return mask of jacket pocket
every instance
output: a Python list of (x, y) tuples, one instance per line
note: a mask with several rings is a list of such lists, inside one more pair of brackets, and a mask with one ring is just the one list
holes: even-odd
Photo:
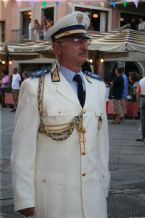
[(44, 113), (43, 120), (45, 124), (51, 127), (58, 125), (66, 124), (70, 122), (73, 118), (75, 116), (71, 111), (67, 110), (52, 110), (54, 111), (47, 109), (46, 110)]
[(64, 183), (64, 179), (63, 177), (59, 175), (58, 177), (54, 175), (51, 176), (53, 177), (45, 177), (39, 178), (36, 182), (36, 213), (38, 217), (56, 218), (62, 216), (62, 209), (63, 197)]

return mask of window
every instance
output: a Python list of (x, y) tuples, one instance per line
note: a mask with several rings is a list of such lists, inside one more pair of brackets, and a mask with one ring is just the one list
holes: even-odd
[(138, 28), (139, 20), (141, 16), (145, 22), (145, 15), (144, 17), (139, 15), (136, 15), (128, 13), (121, 13), (120, 16), (120, 27), (121, 27), (127, 24), (130, 24), (131, 29), (133, 29), (137, 30)]
[(89, 29), (87, 30), (97, 31), (104, 32), (108, 31), (107, 27), (108, 21), (108, 11), (104, 11), (96, 9), (85, 8), (81, 7), (75, 7), (75, 10), (78, 11), (86, 12), (90, 18), (91, 23)]
[(0, 21), (0, 42), (6, 41), (5, 40), (5, 21)]
[(50, 7), (48, 8), (42, 9), (42, 23), (45, 16), (46, 18), (52, 20), (50, 21), (54, 22), (54, 7)]
[(30, 36), (29, 35), (29, 27), (31, 22), (32, 12), (30, 11), (25, 11), (21, 12), (21, 30), (22, 38), (27, 38), (27, 40)]
[(43, 39), (45, 38), (45, 34), (52, 25), (53, 25), (54, 21), (54, 7), (47, 7), (49, 8), (42, 9), (41, 25), (42, 28), (40, 34), (40, 39), (44, 40)]

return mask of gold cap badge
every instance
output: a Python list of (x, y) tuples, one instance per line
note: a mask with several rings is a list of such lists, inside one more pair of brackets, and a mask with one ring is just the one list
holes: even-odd
[(76, 18), (79, 24), (81, 24), (84, 18), (85, 17), (81, 14), (78, 14)]

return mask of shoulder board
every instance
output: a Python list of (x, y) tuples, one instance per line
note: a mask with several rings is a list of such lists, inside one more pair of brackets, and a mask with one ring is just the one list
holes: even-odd
[(91, 72), (86, 71), (82, 72), (87, 76), (94, 79), (101, 81), (104, 81), (101, 75), (96, 74)]
[(50, 73), (51, 72), (50, 69), (42, 69), (40, 70), (28, 73), (28, 76), (32, 78), (38, 78), (45, 75)]

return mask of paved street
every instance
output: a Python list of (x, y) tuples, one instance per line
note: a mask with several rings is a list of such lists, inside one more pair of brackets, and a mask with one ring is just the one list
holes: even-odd
[[(109, 120), (110, 153), (110, 160), (111, 182), (111, 187), (108, 199), (108, 218), (145, 218), (145, 147), (143, 142), (137, 142), (136, 139), (141, 136), (140, 128), (140, 124), (139, 120), (125, 120), (121, 125), (117, 125), (111, 124), (111, 120)], [(10, 113), (10, 108), (1, 109), (0, 118), (0, 180), (0, 218), (18, 218), (23, 217), (13, 212), (13, 199), (11, 181), (11, 175), (9, 162), (11, 150), (11, 136), (13, 128), (13, 123), (14, 113)]]

